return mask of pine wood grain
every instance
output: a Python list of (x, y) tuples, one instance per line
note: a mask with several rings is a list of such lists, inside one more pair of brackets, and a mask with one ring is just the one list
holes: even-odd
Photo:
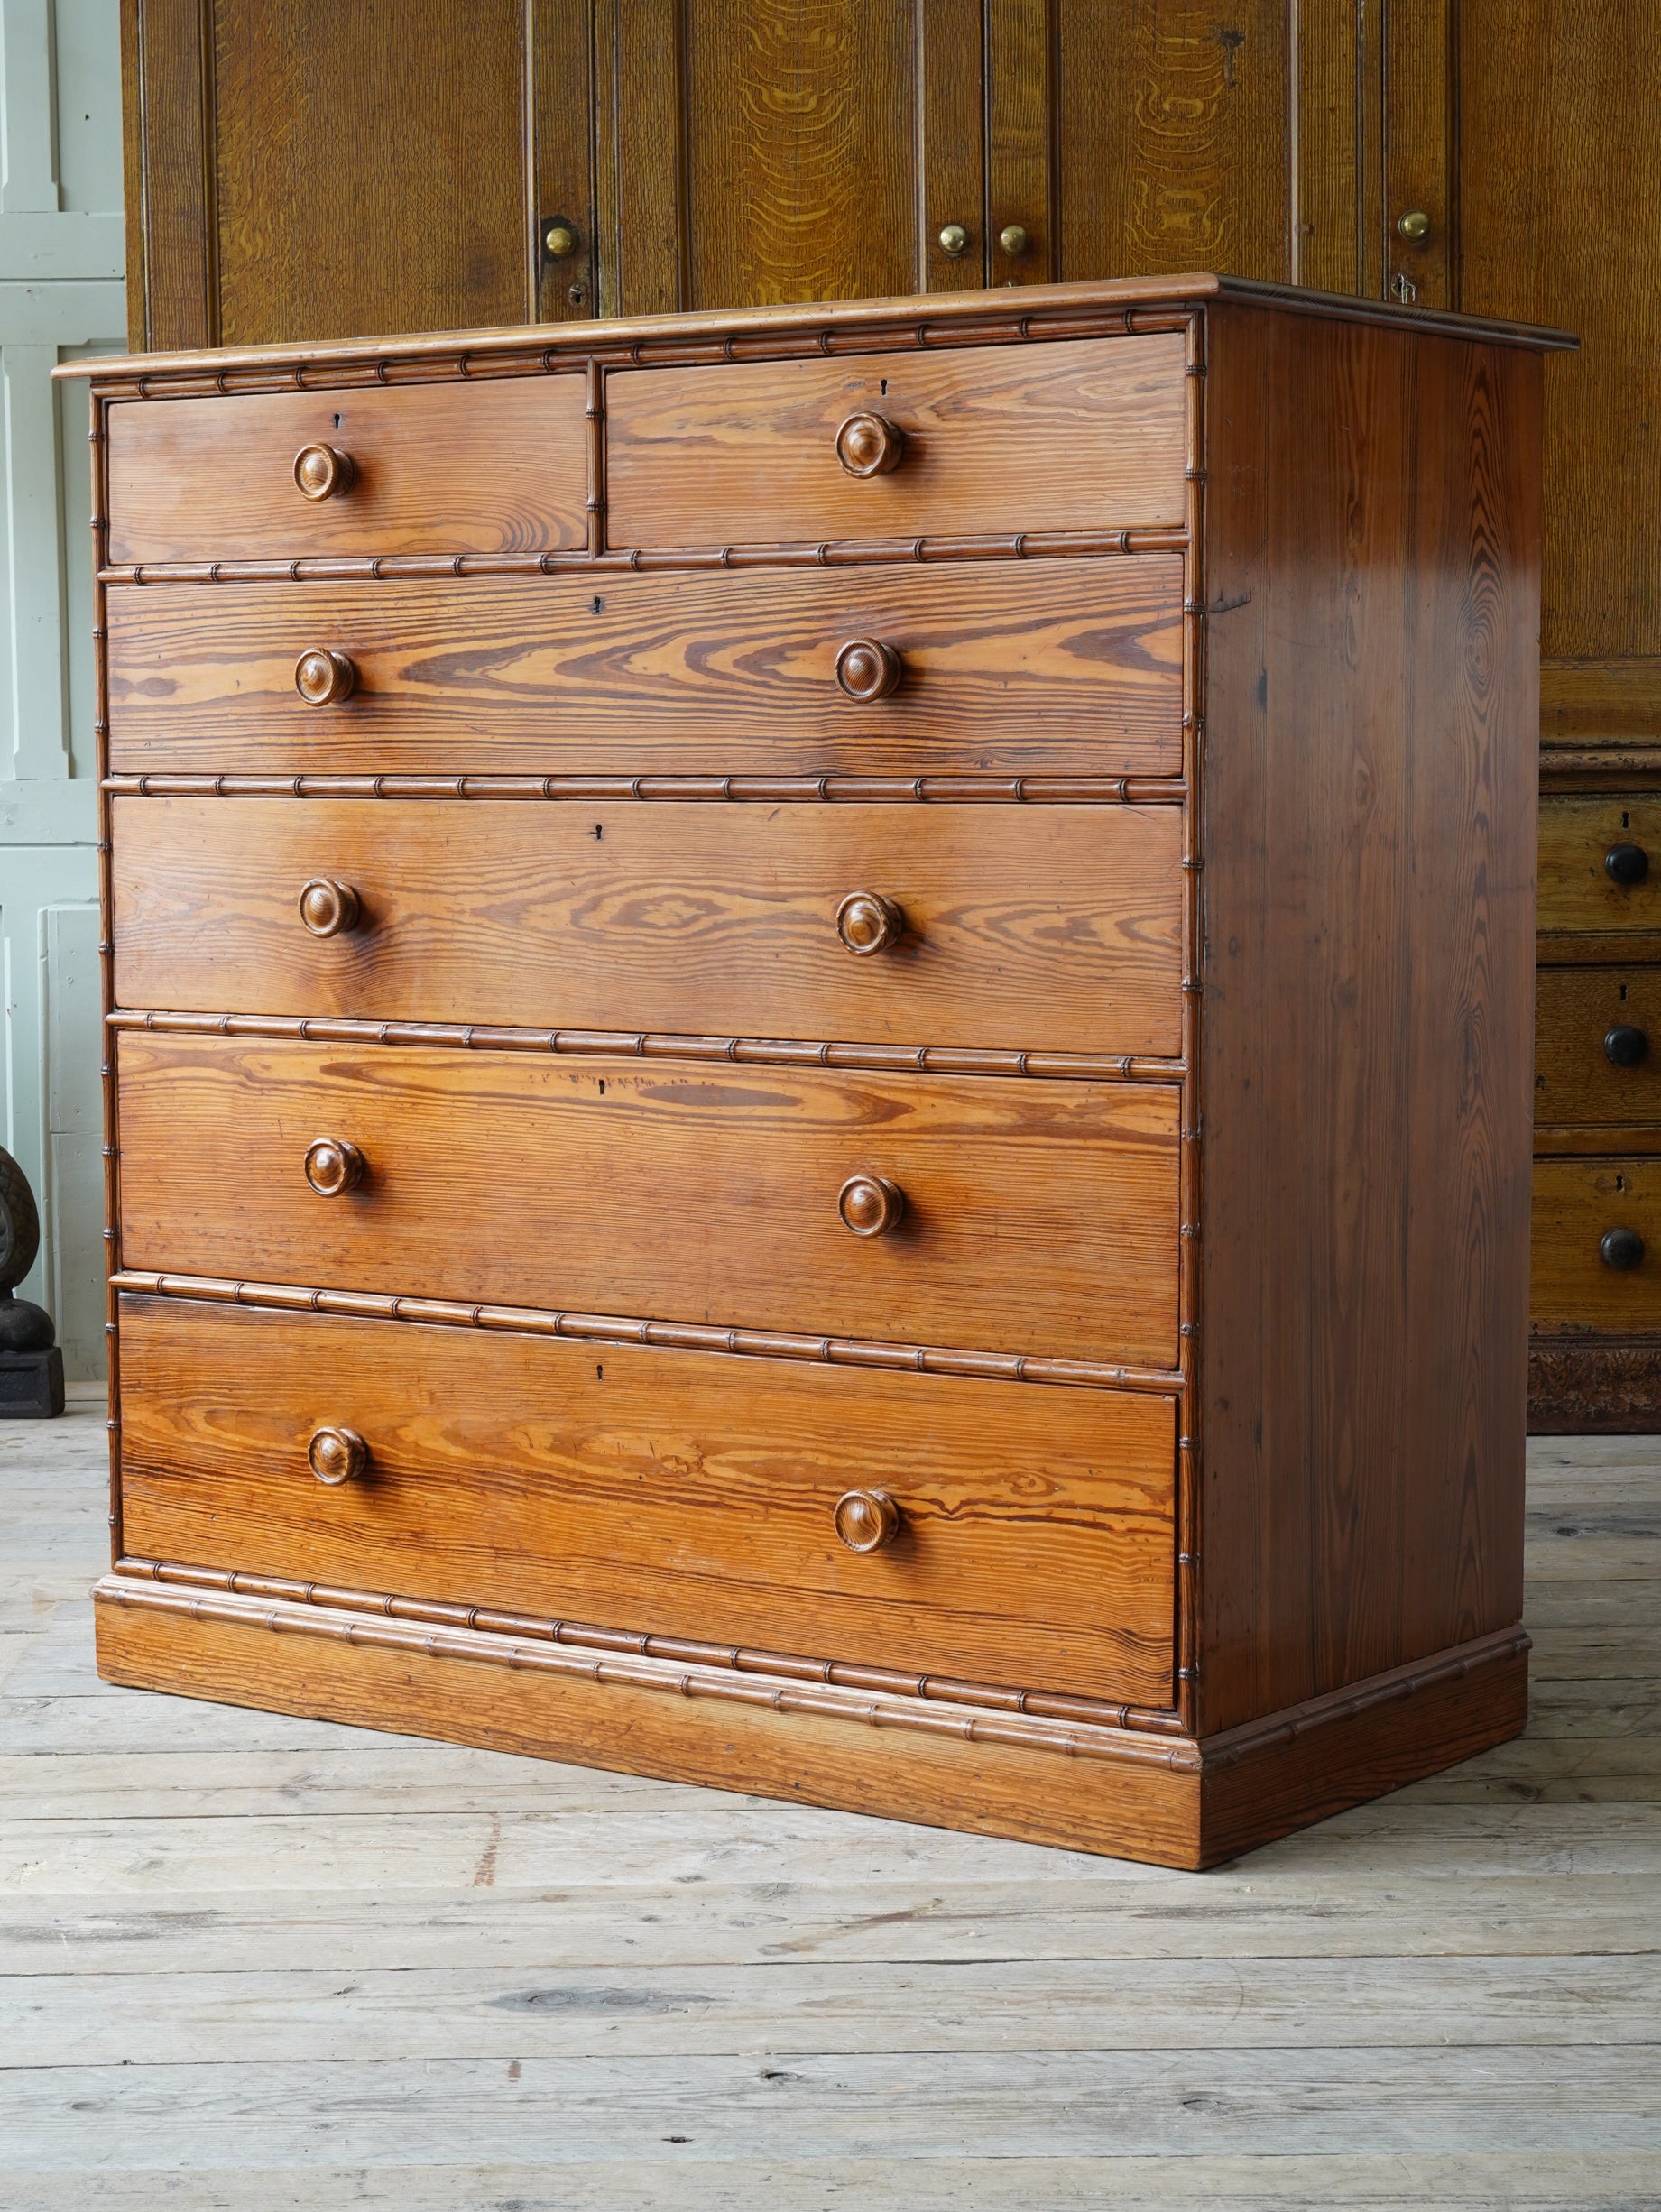
[[(1531, 1315), (1536, 1336), (1568, 1328), (1628, 1339), (1661, 1330), (1661, 1164), (1647, 1155), (1590, 1158), (1541, 1157), (1534, 1165)], [(1611, 1228), (1635, 1229), (1645, 1241), (1645, 1255), (1637, 1267), (1622, 1272), (1605, 1264), (1599, 1254), (1601, 1237)]]

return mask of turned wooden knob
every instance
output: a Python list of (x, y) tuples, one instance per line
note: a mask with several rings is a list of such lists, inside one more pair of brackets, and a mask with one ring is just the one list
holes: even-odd
[(318, 1480), (333, 1488), (362, 1476), (368, 1463), (368, 1449), (362, 1436), (349, 1428), (328, 1426), (316, 1431), (309, 1442), (308, 1458), (311, 1469)]
[(312, 879), (304, 885), (299, 898), (299, 912), (304, 926), (317, 937), (328, 937), (355, 929), (361, 917), (361, 901), (354, 887), (333, 879)]
[(341, 1194), (359, 1185), (364, 1171), (364, 1158), (358, 1147), (347, 1140), (322, 1138), (311, 1143), (305, 1155), (304, 1166), (307, 1182), (318, 1194), (328, 1197)]
[(316, 501), (343, 494), (352, 488), (357, 473), (350, 454), (325, 443), (304, 446), (295, 456), (292, 471), (296, 486), (305, 497)]
[(875, 412), (861, 411), (849, 416), (839, 428), (835, 442), (836, 456), (845, 471), (855, 477), (866, 478), (893, 471), (904, 455), (905, 438), (900, 428), (883, 416)]
[(873, 1552), (891, 1542), (899, 1533), (901, 1520), (900, 1508), (890, 1494), (879, 1489), (855, 1489), (844, 1494), (834, 1507), (834, 1525), (839, 1539), (852, 1551), (863, 1553)]
[(863, 1237), (876, 1236), (895, 1229), (904, 1215), (906, 1203), (903, 1192), (895, 1184), (882, 1177), (861, 1175), (851, 1177), (843, 1186), (838, 1198), (838, 1211), (844, 1224), (853, 1233)]
[(356, 686), (356, 668), (348, 655), (328, 649), (314, 648), (301, 654), (295, 666), (295, 686), (302, 699), (315, 706), (336, 703), (349, 697)]
[(1628, 1227), (1616, 1227), (1606, 1230), (1600, 1240), (1599, 1251), (1602, 1262), (1612, 1269), (1622, 1272), (1633, 1270), (1640, 1265), (1646, 1255), (1646, 1242), (1638, 1232)]
[(859, 703), (871, 703), (889, 696), (900, 686), (902, 662), (894, 649), (882, 641), (861, 639), (848, 641), (838, 651), (835, 661), (836, 682), (846, 696)]
[(860, 957), (877, 954), (897, 943), (905, 930), (904, 914), (898, 904), (882, 895), (857, 889), (844, 896), (836, 911), (836, 928), (842, 942), (849, 952)]
[(1629, 1068), (1640, 1065), (1648, 1055), (1649, 1042), (1647, 1033), (1636, 1025), (1616, 1024), (1606, 1032), (1603, 1041), (1605, 1057), (1615, 1066)]
[(1606, 873), (1611, 881), (1622, 887), (1630, 888), (1641, 884), (1647, 880), (1649, 864), (1647, 852), (1638, 844), (1624, 842), (1613, 845), (1606, 853), (1603, 863)]

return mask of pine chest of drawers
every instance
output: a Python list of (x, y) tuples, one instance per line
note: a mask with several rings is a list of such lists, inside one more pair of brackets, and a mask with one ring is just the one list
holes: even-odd
[(113, 1680), (1186, 1865), (1206, 1865), (1515, 1734), (1527, 1713), (1520, 1605), (1535, 874), (1540, 334), (1195, 279), (93, 364), (105, 875), (114, 1564), (97, 1590), (101, 1669)]

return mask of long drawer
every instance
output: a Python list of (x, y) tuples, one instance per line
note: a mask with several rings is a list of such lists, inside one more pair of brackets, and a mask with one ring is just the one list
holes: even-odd
[(1534, 1165), (1530, 1317), (1536, 1332), (1576, 1331), (1611, 1334), (1650, 1333), (1661, 1327), (1661, 1158), (1599, 1157), (1536, 1159)]
[(606, 378), (608, 536), (614, 546), (657, 546), (1111, 529), (1180, 524), (1185, 515), (1186, 379), (1184, 336), (1167, 333), (991, 349), (932, 347), (837, 359), (614, 371)]
[(120, 402), (109, 409), (110, 558), (115, 564), (282, 558), (322, 555), (544, 551), (586, 545), (587, 475), (584, 382), (579, 373), (510, 380)]
[[(118, 1049), (122, 1258), (132, 1267), (1173, 1366), (1177, 1350), (1178, 1092), (1174, 1087), (980, 1077), (909, 1077), (771, 1067), (278, 1042), (125, 1031)], [(318, 1196), (307, 1177), (309, 1148), (322, 1141), (355, 1147), (364, 1165), (357, 1186)]]
[(112, 587), (107, 595), (111, 765), (117, 772), (466, 772), (918, 774), (983, 770), (1079, 776), (1179, 772), (1182, 760), (1182, 561), (1171, 555), (788, 571), (441, 579)]
[(1651, 966), (1544, 966), (1537, 971), (1535, 1086), (1536, 1122), (1542, 1127), (1629, 1127), (1637, 1123), (1661, 1124), (1661, 971)]
[(124, 1006), (1047, 1050), (1172, 1055), (1180, 1049), (1180, 812), (1174, 807), (865, 805), (789, 806), (133, 798), (115, 800), (113, 873), (117, 992)]
[[(143, 1556), (532, 1612), (577, 1621), (1167, 1706), (1172, 1691), (1175, 1405), (1161, 1396), (927, 1377), (125, 1298), (121, 1306), (121, 1484), (126, 1551)], [(835, 1534), (836, 1502), (854, 1488), (882, 1489), (899, 1507), (898, 1532), (881, 1549), (855, 1553)], [(331, 1488), (310, 1471), (310, 1440), (322, 1427), (348, 1430), (367, 1447), (362, 1471)]]
[(1627, 936), (1661, 933), (1661, 801), (1655, 795), (1546, 795), (1541, 797), (1537, 926), (1542, 937), (1585, 933)]

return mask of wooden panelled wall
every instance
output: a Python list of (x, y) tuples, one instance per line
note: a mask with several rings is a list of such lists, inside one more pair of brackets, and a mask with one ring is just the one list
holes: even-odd
[[(1661, 865), (1610, 905), (1592, 817), (1563, 812), (1600, 796), (1614, 838), (1661, 787), (1661, 539), (1653, 522), (1661, 213), (1654, 114), (1661, 96), (1661, 12), (1619, 0), (124, 0), (132, 342), (154, 347), (251, 342), (1205, 269), (1571, 327), (1583, 352), (1548, 364), (1543, 692), (1546, 833), (1568, 839), (1586, 883), (1541, 945), (1549, 968), (1581, 967), (1587, 1000), (1626, 1007), (1661, 963)], [(1554, 1120), (1564, 1086), (1541, 1028), (1543, 1170), (1536, 1234), (1538, 1418), (1661, 1425), (1661, 1043), (1647, 1073), (1604, 1065), (1601, 1028), (1566, 1040), (1599, 1075), (1599, 1101)], [(1638, 1228), (1655, 1257), (1612, 1273), (1586, 1238), (1597, 1226)]]

